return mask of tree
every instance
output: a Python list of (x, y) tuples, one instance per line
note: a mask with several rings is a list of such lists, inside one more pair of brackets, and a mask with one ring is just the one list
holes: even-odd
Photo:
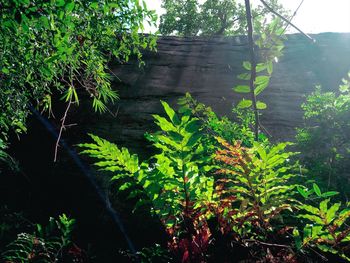
[(160, 17), (160, 24), (159, 29), (162, 35), (166, 35), (175, 34), (183, 36), (190, 36), (198, 34), (200, 28), (198, 24), (199, 20), (198, 0), (180, 0), (176, 1), (172, 0), (163, 0), (162, 7), (168, 12)]
[[(106, 111), (106, 103), (112, 102), (118, 98), (117, 93), (110, 87), (110, 77), (107, 64), (113, 58), (120, 62), (128, 61), (130, 56), (142, 57), (141, 50), (147, 48), (154, 48), (156, 42), (154, 38), (139, 34), (143, 29), (144, 20), (154, 24), (157, 15), (152, 11), (148, 11), (145, 5), (140, 5), (139, 0), (85, 1), (57, 0), (46, 1), (42, 0), (31, 1), (27, 0), (10, 1), (6, 0), (0, 2), (0, 132), (0, 140), (6, 141), (10, 130), (20, 133), (26, 130), (25, 122), (29, 112), (28, 108), (30, 104), (51, 113), (51, 97), (53, 93), (58, 93), (67, 103), (67, 113), (71, 104), (79, 104), (79, 94), (85, 92), (91, 97), (94, 110), (101, 112)], [(64, 127), (64, 119), (62, 119), (61, 127)]]
[[(245, 17), (245, 6), (234, 0), (207, 0), (200, 4), (200, 1), (196, 0), (187, 1), (183, 0), (178, 1), (172, 0), (163, 0), (162, 7), (166, 10), (165, 14), (160, 17), (160, 33), (164, 35), (196, 36), (199, 35), (207, 36), (220, 35), (232, 35), (245, 34), (247, 31), (247, 25)], [(256, 30), (260, 27), (266, 17), (265, 15), (269, 13), (268, 9), (262, 6), (258, 6), (252, 9), (252, 14), (255, 24)], [(281, 14), (283, 7), (279, 5), (277, 0), (271, 0), (267, 2), (274, 10), (278, 10)]]

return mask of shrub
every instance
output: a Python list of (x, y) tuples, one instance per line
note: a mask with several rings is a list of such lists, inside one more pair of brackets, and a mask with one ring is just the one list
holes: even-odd
[(298, 130), (297, 139), (299, 148), (302, 153), (304, 163), (309, 170), (310, 174), (313, 178), (321, 179), (322, 183), (327, 189), (334, 188), (339, 189), (346, 197), (347, 195), (349, 178), (350, 160), (350, 83), (348, 79), (343, 79), (343, 83), (339, 88), (339, 94), (332, 92), (322, 92), (321, 88), (317, 87), (315, 91), (307, 97), (306, 101), (302, 106), (304, 113), (305, 126)]

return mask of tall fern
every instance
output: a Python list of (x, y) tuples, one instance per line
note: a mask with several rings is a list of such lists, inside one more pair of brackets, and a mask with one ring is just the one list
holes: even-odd
[(269, 232), (274, 231), (272, 220), (282, 221), (281, 213), (286, 210), (292, 211), (294, 206), (297, 202), (294, 198), (295, 188), (298, 186), (290, 182), (292, 178), (297, 176), (295, 170), (296, 166), (289, 163), (289, 159), (294, 153), (285, 151), (287, 143), (281, 143), (271, 147), (264, 146), (259, 143), (255, 142), (252, 148), (248, 148), (242, 147), (238, 141), (233, 146), (224, 140), (218, 137), (219, 142), (224, 148), (217, 151), (215, 159), (221, 164), (222, 168), (217, 171), (218, 177), (217, 182), (216, 191), (220, 206), (226, 208), (221, 211), (222, 222), (225, 223), (223, 231), (233, 231), (241, 238), (255, 238), (259, 240), (265, 240)]
[(208, 244), (210, 235), (206, 220), (207, 214), (200, 209), (212, 200), (214, 179), (205, 175), (212, 168), (208, 163), (209, 158), (206, 148), (202, 141), (200, 122), (197, 118), (191, 118), (189, 114), (178, 115), (167, 103), (162, 101), (162, 105), (167, 117), (162, 117), (158, 115), (153, 115), (155, 122), (161, 131), (151, 134), (146, 134), (146, 138), (160, 151), (147, 162), (140, 162), (137, 156), (131, 153), (125, 148), (120, 148), (116, 145), (94, 135), (90, 135), (94, 143), (86, 143), (78, 145), (83, 149), (82, 153), (97, 159), (96, 166), (103, 170), (113, 172), (112, 180), (117, 180), (123, 182), (119, 190), (125, 190), (136, 185), (142, 188), (147, 200), (141, 197), (140, 202), (147, 201), (151, 203), (151, 212), (157, 215), (166, 228), (171, 238), (168, 246), (186, 262), (192, 259), (198, 260), (204, 256), (203, 252)]

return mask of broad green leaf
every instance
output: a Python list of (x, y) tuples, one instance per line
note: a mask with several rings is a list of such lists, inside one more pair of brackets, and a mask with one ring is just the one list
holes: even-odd
[(4, 74), (9, 74), (10, 72), (7, 68), (3, 68), (1, 69)]
[(249, 73), (242, 73), (244, 74), (239, 74), (237, 77), (238, 79), (243, 80), (250, 80), (251, 76)]
[(193, 146), (201, 139), (202, 135), (201, 133), (195, 133), (191, 135), (187, 142), (186, 146), (191, 147)]
[(319, 206), (320, 208), (320, 212), (325, 214), (326, 213), (328, 209), (327, 206), (328, 208), (328, 204), (330, 200), (331, 199), (326, 199), (322, 201), (321, 201)]
[(187, 132), (192, 133), (197, 132), (199, 130), (201, 121), (197, 119), (194, 119), (192, 120), (186, 124), (185, 129)]
[(256, 66), (256, 71), (257, 73), (262, 71), (266, 69), (266, 64), (264, 63), (258, 63)]
[(255, 85), (260, 85), (265, 84), (267, 83), (268, 85), (270, 78), (269, 76), (257, 76), (255, 81)]
[(248, 61), (244, 61), (243, 63), (243, 67), (247, 70), (251, 70), (251, 63)]
[(57, 0), (56, 3), (57, 6), (60, 7), (65, 5), (65, 1), (63, 0)]
[(321, 196), (325, 198), (328, 197), (335, 196), (333, 195), (338, 195), (339, 193), (340, 192), (333, 191), (330, 191), (322, 193), (322, 195)]
[(68, 3), (65, 7), (65, 10), (68, 12), (72, 12), (74, 10), (75, 4), (74, 2), (72, 2)]
[(249, 93), (250, 91), (250, 87), (246, 85), (237, 85), (239, 86), (236, 86), (232, 89), (236, 92), (241, 93)]
[(242, 109), (251, 107), (252, 106), (252, 102), (251, 100), (243, 99), (238, 103), (237, 107)]
[(316, 194), (316, 195), (320, 197), (321, 195), (321, 191), (318, 185), (314, 183), (313, 184), (313, 188)]
[(308, 193), (300, 186), (297, 186), (297, 191), (305, 198), (309, 197), (308, 196)]
[(335, 203), (335, 204), (331, 206), (328, 210), (326, 214), (326, 219), (328, 224), (332, 222), (335, 217), (337, 212), (339, 209), (341, 205), (340, 203)]
[(170, 119), (173, 124), (175, 125), (179, 125), (180, 123), (180, 121), (177, 115), (173, 109), (169, 106), (169, 104), (164, 101), (161, 101), (161, 103), (166, 113)]
[(267, 108), (267, 106), (264, 102), (258, 101), (257, 101), (256, 105), (258, 110), (262, 110)]

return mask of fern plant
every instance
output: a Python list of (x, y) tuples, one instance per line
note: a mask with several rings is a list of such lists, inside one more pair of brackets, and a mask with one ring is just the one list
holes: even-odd
[[(203, 137), (199, 119), (191, 117), (187, 112), (179, 116), (167, 103), (162, 101), (162, 105), (167, 116), (153, 115), (155, 122), (161, 130), (153, 134), (145, 134), (147, 138), (159, 152), (152, 157), (148, 162), (140, 162), (136, 154), (132, 154), (125, 148), (120, 148), (116, 145), (94, 135), (90, 135), (94, 142), (81, 144), (82, 153), (99, 160), (95, 163), (100, 169), (114, 173), (112, 179), (123, 182), (119, 190), (129, 189), (131, 196), (138, 195), (142, 203), (150, 203), (152, 213), (159, 217), (171, 238), (169, 242), (170, 249), (184, 262), (198, 262), (205, 257), (205, 251), (210, 239), (210, 233), (206, 220), (208, 216), (203, 208), (212, 200), (214, 179), (205, 175), (212, 167), (208, 164), (211, 156), (207, 154), (206, 146), (202, 143)], [(143, 190), (141, 196), (131, 185)]]
[(350, 217), (350, 209), (348, 205), (345, 209), (341, 209), (341, 203), (330, 204), (330, 198), (321, 201), (318, 206), (303, 204), (299, 206), (300, 212), (297, 217), (304, 221), (306, 220), (307, 224), (303, 227), (302, 236), (297, 228), (294, 229), (293, 233), (297, 249), (303, 252), (309, 248), (317, 248), (323, 252), (330, 253), (337, 255), (350, 262), (350, 227), (347, 223)]
[(252, 148), (248, 148), (242, 147), (238, 141), (233, 145), (218, 137), (218, 140), (224, 148), (217, 151), (215, 158), (223, 167), (217, 171), (219, 177), (217, 180), (216, 191), (220, 206), (225, 208), (221, 213), (221, 222), (225, 223), (222, 232), (234, 232), (241, 239), (250, 239), (265, 240), (271, 232), (275, 230), (272, 221), (276, 223), (283, 221), (282, 212), (287, 210), (292, 211), (296, 202), (294, 197), (296, 185), (291, 182), (292, 178), (298, 176), (295, 172), (296, 165), (289, 163), (289, 158), (296, 153), (284, 151), (288, 143), (282, 143), (269, 147), (255, 142)]
[(83, 258), (84, 258), (82, 250), (72, 243), (71, 235), (75, 221), (74, 219), (70, 219), (63, 213), (58, 220), (50, 217), (49, 224), (45, 227), (38, 224), (36, 232), (32, 234), (28, 233), (22, 233), (18, 234), (16, 240), (7, 245), (6, 249), (2, 254), (0, 258), (6, 262), (20, 263), (25, 262), (63, 262), (69, 258), (73, 262), (83, 262)]

